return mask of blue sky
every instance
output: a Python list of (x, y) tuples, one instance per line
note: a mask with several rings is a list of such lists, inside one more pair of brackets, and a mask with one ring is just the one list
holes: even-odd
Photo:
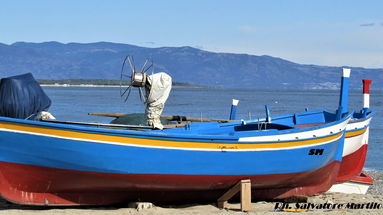
[(359, 66), (373, 68), (383, 68), (383, 1), (379, 0), (364, 1), (348, 0), (320, 0), (316, 1), (304, 0), (276, 0), (272, 1), (244, 0), (233, 1), (223, 0), (127, 0), (69, 0), (63, 1), (41, 0), (5, 0), (0, 2), (0, 43), (11, 44), (18, 41), (37, 42), (52, 41), (85, 43), (103, 41), (131, 44), (148, 47), (177, 46), (190, 46), (209, 51), (269, 55), (286, 59), (299, 63), (338, 66)]

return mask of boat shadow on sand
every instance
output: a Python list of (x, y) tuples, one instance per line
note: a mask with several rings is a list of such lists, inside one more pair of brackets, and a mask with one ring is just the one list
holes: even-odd
[[(12, 203), (0, 198), (0, 211), (13, 210), (23, 210), (34, 211), (39, 212), (37, 211), (60, 210), (64, 210), (69, 209), (85, 211), (92, 211), (96, 210), (105, 211), (113, 211), (123, 209), (128, 209), (140, 211), (141, 209), (133, 206), (129, 204), (119, 204), (108, 206), (47, 206), (25, 205), (21, 205)], [(161, 205), (152, 205), (148, 208), (142, 208), (147, 209), (158, 207), (165, 209), (184, 209), (203, 206), (208, 206), (216, 209), (216, 204), (212, 203), (210, 204), (189, 204), (171, 205), (169, 204), (165, 205), (159, 204)], [(240, 209), (232, 208), (229, 210), (236, 211), (240, 211)], [(235, 203), (234, 203), (235, 206), (240, 205)]]
[(74, 209), (93, 210), (114, 210), (122, 208), (128, 208), (128, 206), (126, 205), (103, 206), (45, 206), (25, 205), (21, 205), (12, 203), (0, 198), (0, 211), (3, 210), (31, 210), (36, 211), (43, 210), (62, 209)]

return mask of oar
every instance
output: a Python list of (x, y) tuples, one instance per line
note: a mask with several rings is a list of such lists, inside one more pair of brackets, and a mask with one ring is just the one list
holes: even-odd
[[(65, 124), (79, 125), (96, 126), (106, 127), (126, 129), (153, 129), (153, 127), (149, 126), (132, 125), (114, 124), (95, 123), (83, 122), (64, 121), (54, 120), (45, 120), (43, 119), (39, 121), (41, 121), (54, 123)], [(183, 123), (181, 124), (174, 124), (164, 125), (164, 128), (176, 128), (183, 127), (187, 124)]]
[(166, 120), (173, 121), (187, 121), (204, 122), (214, 122), (212, 121), (221, 122), (230, 122), (235, 120), (219, 119), (201, 118), (190, 117), (186, 116), (168, 115), (161, 115), (161, 118), (168, 119)]
[[(189, 117), (187, 116), (167, 115), (161, 115), (161, 117), (170, 121), (186, 121), (205, 122), (211, 122), (215, 121), (220, 122), (232, 122), (237, 120), (218, 119), (202, 118)], [(102, 116), (111, 117), (120, 117), (128, 114), (120, 113), (103, 113), (95, 112), (93, 113), (88, 113), (88, 115)]]
[(88, 113), (88, 115), (102, 116), (109, 117), (120, 117), (125, 115), (127, 114), (121, 113), (104, 113), (95, 112), (91, 113)]

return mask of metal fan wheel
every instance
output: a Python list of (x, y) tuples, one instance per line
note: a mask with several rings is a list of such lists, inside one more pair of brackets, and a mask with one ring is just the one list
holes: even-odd
[[(139, 96), (141, 101), (145, 103), (146, 102), (146, 98), (143, 93), (141, 89), (145, 87), (147, 77), (146, 72), (148, 72), (151, 68), (153, 71), (153, 62), (147, 58), (138, 73), (137, 71), (134, 62), (133, 56), (129, 55), (127, 55), (124, 60), (122, 66), (121, 70), (120, 83), (120, 95), (124, 100), (126, 102), (132, 90), (132, 88), (137, 88), (138, 90)], [(126, 88), (124, 85), (125, 81), (124, 78), (129, 78), (130, 82)], [(128, 63), (130, 67), (130, 72), (125, 71), (125, 64)]]
[(134, 87), (144, 87), (146, 80), (146, 74), (142, 72), (134, 72), (131, 79), (132, 79), (131, 81), (131, 85)]

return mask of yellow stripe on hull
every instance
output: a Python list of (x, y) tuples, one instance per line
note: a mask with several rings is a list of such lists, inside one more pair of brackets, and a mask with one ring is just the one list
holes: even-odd
[(348, 138), (358, 136), (364, 134), (366, 132), (367, 128), (364, 128), (364, 129), (353, 131), (348, 131), (348, 132), (346, 131), (345, 137)]
[(83, 132), (63, 130), (61, 129), (47, 128), (35, 126), (14, 124), (10, 123), (0, 123), (0, 128), (11, 130), (12, 132), (31, 133), (36, 135), (49, 136), (60, 138), (70, 139), (95, 142), (107, 142), (113, 144), (119, 144), (134, 145), (150, 147), (179, 148), (206, 149), (235, 149), (268, 149), (266, 148), (275, 149), (280, 148), (301, 147), (329, 142), (339, 139), (343, 133), (339, 133), (332, 135), (313, 139), (282, 142), (264, 143), (266, 142), (246, 143), (230, 143), (208, 142), (174, 141), (176, 140), (162, 140), (145, 138), (127, 137), (112, 135), (89, 133), (85, 131)]

